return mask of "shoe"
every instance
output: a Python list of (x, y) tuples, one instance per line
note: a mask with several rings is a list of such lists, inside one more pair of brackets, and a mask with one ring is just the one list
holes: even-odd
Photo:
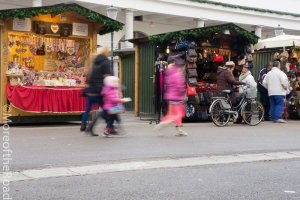
[(156, 131), (158, 131), (165, 127), (166, 127), (173, 122), (172, 120), (168, 120), (168, 121), (161, 122), (157, 125), (155, 126), (153, 130)]
[(86, 127), (87, 123), (83, 121), (81, 123), (80, 131), (82, 132), (86, 130)]
[(99, 135), (93, 132), (95, 131), (91, 130), (87, 130), (86, 133), (90, 134), (92, 136), (97, 136)]
[(282, 119), (279, 119), (273, 122), (280, 123), (286, 123), (286, 121)]
[(114, 128), (109, 128), (109, 131), (108, 129), (109, 134), (116, 135), (118, 135), (119, 134), (117, 130)]
[(176, 127), (176, 131), (177, 131), (175, 136), (186, 136), (189, 135), (180, 128), (182, 127)]
[(110, 135), (110, 129), (109, 128), (105, 128), (103, 134), (104, 137), (109, 137)]

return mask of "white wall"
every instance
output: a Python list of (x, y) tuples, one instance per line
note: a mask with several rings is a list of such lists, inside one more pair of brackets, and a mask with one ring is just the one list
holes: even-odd
[[(133, 27), (134, 31), (139, 31), (146, 34), (147, 35), (153, 35), (161, 33), (170, 32), (171, 32), (184, 29), (193, 28), (194, 26), (194, 24), (192, 20), (191, 23), (186, 25), (174, 26), (169, 25), (165, 24), (154, 23), (153, 26), (154, 27), (151, 27), (149, 22), (140, 22), (134, 21), (134, 25)], [(101, 46), (106, 46), (110, 47), (111, 45), (111, 35), (110, 33), (102, 36), (98, 36), (98, 44), (103, 45)], [(124, 26), (123, 30), (114, 33), (114, 49), (118, 48), (118, 43), (120, 40), (125, 34), (125, 28)]]

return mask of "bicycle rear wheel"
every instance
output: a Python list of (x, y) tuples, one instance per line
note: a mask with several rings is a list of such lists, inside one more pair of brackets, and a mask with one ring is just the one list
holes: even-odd
[(230, 117), (230, 114), (226, 112), (223, 108), (221, 100), (217, 100), (213, 102), (210, 109), (210, 117), (213, 122), (216, 126), (222, 127), (227, 125), (229, 121)]
[(262, 120), (264, 115), (264, 109), (261, 103), (260, 102), (253, 99), (249, 99), (242, 105), (241, 114), (243, 119), (248, 125), (255, 126), (259, 124)]

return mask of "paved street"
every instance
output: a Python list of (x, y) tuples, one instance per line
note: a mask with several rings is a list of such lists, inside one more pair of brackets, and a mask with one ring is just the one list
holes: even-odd
[(93, 199), (106, 200), (220, 200), (300, 200), (300, 160), (253, 163), (220, 165), (186, 168), (152, 170), (121, 173), (113, 173), (89, 176), (43, 179), (35, 181), (25, 181), (12, 183), (14, 199), (31, 200), (35, 199), (52, 200), (72, 199), (81, 200)]
[[(15, 172), (24, 173), (19, 180), (11, 182), (12, 193), (13, 199), (158, 199), (264, 199), (293, 200), (300, 199), (300, 157), (300, 121), (290, 121), (285, 124), (275, 124), (271, 122), (264, 122), (257, 126), (238, 125), (230, 123), (228, 127), (219, 128), (211, 123), (184, 123), (184, 129), (189, 133), (189, 137), (174, 137), (174, 128), (168, 127), (158, 135), (152, 131), (154, 125), (150, 125), (147, 121), (142, 121), (130, 114), (122, 116), (127, 134), (117, 138), (91, 137), (79, 132), (79, 125), (74, 123), (18, 126), (10, 128), (10, 144), (13, 151), (10, 167)], [(104, 124), (100, 122), (97, 126), (98, 134), (103, 130)], [(71, 169), (72, 174), (64, 174), (66, 169)], [(40, 174), (31, 180), (34, 173)], [(45, 174), (43, 170), (50, 171)]]

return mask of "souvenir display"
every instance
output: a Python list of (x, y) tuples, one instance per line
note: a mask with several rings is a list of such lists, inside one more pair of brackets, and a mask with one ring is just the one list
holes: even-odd
[[(85, 79), (86, 74), (84, 66), (85, 61), (89, 54), (89, 46), (90, 44), (89, 39), (65, 39), (50, 37), (45, 37), (40, 35), (32, 34), (20, 35), (22, 34), (10, 34), (8, 44), (11, 53), (10, 54), (8, 68), (6, 72), (8, 76), (16, 76), (23, 75), (25, 78), (19, 78), (17, 82), (15, 78), (10, 78), (12, 85), (33, 85), (40, 86), (71, 86), (84, 85), (86, 78)], [(58, 31), (59, 27), (55, 23), (51, 27), (52, 32)], [(46, 72), (44, 69), (51, 70)]]

